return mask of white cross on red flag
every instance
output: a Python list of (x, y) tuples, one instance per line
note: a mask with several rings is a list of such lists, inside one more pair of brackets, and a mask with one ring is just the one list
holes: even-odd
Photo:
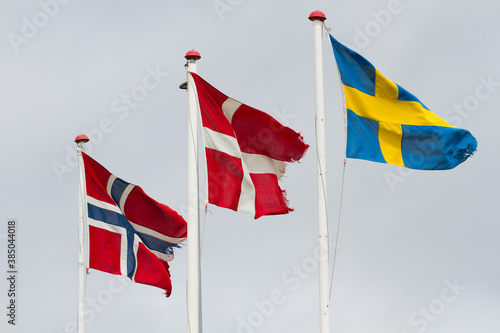
[(209, 84), (198, 75), (194, 73), (189, 73), (189, 83), (194, 86), (202, 121), (202, 132), (207, 168), (208, 202), (217, 206), (231, 209), (235, 211), (254, 214), (255, 219), (265, 215), (286, 214), (292, 210), (288, 205), (284, 192), (279, 186), (278, 181), (284, 173), (287, 162), (294, 162), (301, 159), (309, 146), (305, 144), (300, 134), (281, 124), (272, 117), (265, 113), (228, 97)]

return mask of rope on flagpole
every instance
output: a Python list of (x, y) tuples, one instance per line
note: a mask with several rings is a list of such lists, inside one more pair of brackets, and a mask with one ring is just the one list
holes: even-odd
[[(341, 80), (341, 77), (340, 72), (338, 66), (336, 66), (337, 68), (338, 77), (340, 82), (340, 90), (342, 98), (343, 106), (344, 121), (345, 137), (345, 143), (347, 143), (347, 112), (345, 98), (345, 93), (343, 88), (343, 84)], [(324, 21), (322, 22), (326, 37), (331, 35), (331, 28), (327, 27)], [(344, 160), (344, 165), (346, 162), (346, 160)], [(333, 50), (333, 45), (332, 47), (332, 52)], [(335, 62), (336, 60), (334, 56)]]
[(342, 207), (343, 200), (344, 186), (345, 173), (346, 169), (347, 160), (348, 159), (344, 158), (343, 163), (343, 170), (342, 174), (341, 191), (340, 196), (339, 213), (338, 217), (337, 226), (336, 236), (334, 250), (332, 267), (332, 271), (330, 281), (330, 292), (329, 297), (331, 300), (331, 296), (333, 287), (333, 282), (337, 252), (339, 235), (341, 219)]
[(204, 236), (205, 234), (205, 229), (207, 213), (212, 213), (212, 212), (208, 210), (208, 205), (206, 202), (205, 206), (203, 222), (201, 229), (200, 242), (200, 261), (203, 253)]
[(331, 28), (327, 27), (325, 23), (324, 24), (324, 20), (322, 23), (325, 34), (327, 37), (330, 34), (331, 30)]
[[(343, 199), (344, 189), (344, 184), (347, 161), (347, 157), (344, 157), (343, 164), (341, 187), (340, 195), (339, 210), (337, 225), (337, 228), (335, 244), (333, 257), (332, 270), (330, 282), (330, 300), (331, 296), (333, 287), (333, 281), (335, 269), (336, 260), (338, 244), (339, 235), (340, 227), (342, 212)], [(345, 135), (344, 137), (346, 146), (347, 142), (347, 114), (345, 98), (345, 94), (342, 83), (341, 79), (340, 72), (337, 65), (337, 70), (340, 83), (340, 89), (342, 100), (343, 106), (342, 104)], [(323, 26), (325, 30), (325, 35), (330, 36), (331, 29), (326, 26), (323, 21)]]

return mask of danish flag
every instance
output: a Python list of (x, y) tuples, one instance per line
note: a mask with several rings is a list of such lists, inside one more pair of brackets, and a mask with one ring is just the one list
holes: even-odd
[(264, 215), (285, 214), (293, 210), (288, 205), (278, 181), (284, 173), (287, 162), (292, 162), (300, 160), (308, 148), (300, 134), (283, 125), (267, 114), (228, 97), (209, 84), (195, 73), (189, 73), (188, 79), (196, 95), (202, 120), (202, 132), (207, 168), (207, 195), (209, 203), (236, 211), (254, 214), (256, 219)]

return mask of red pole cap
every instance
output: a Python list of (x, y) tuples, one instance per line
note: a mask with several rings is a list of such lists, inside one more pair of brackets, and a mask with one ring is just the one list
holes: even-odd
[(312, 21), (316, 20), (325, 21), (326, 19), (326, 17), (324, 13), (318, 10), (316, 10), (311, 13), (308, 18)]
[(201, 57), (200, 53), (197, 51), (193, 50), (187, 52), (185, 56), (185, 57), (188, 61), (190, 59), (199, 60)]
[(75, 142), (78, 143), (83, 142), (85, 143), (89, 141), (89, 140), (88, 136), (84, 134), (82, 134), (78, 135), (75, 139)]

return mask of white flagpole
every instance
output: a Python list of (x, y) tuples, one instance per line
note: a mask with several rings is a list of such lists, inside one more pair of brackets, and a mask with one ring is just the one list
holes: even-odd
[(82, 134), (77, 136), (74, 141), (77, 143), (77, 149), (79, 172), (79, 213), (78, 236), (79, 240), (78, 247), (78, 297), (77, 320), (77, 333), (84, 333), (84, 309), (85, 287), (85, 270), (84, 253), (85, 243), (84, 245), (85, 237), (85, 223), (86, 209), (85, 204), (86, 200), (85, 173), (83, 158), (81, 152), (85, 150), (85, 143), (90, 140), (87, 136)]
[(326, 167), (324, 109), (323, 61), (322, 54), (322, 26), (326, 16), (320, 11), (313, 11), (308, 18), (313, 22), (314, 34), (314, 52), (315, 74), (316, 122), (316, 143), (317, 147), (318, 199), (319, 254), (319, 282), (320, 304), (320, 333), (330, 333), (329, 285), (329, 244), (328, 235), (327, 202)]
[[(201, 279), (200, 256), (199, 197), (198, 169), (197, 146), (197, 123), (198, 115), (195, 89), (190, 83), (189, 77), (187, 86), (188, 100), (188, 185), (188, 199), (187, 234), (188, 238), (187, 261), (187, 297), (188, 333), (202, 333), (201, 319), (202, 317), (201, 302)], [(188, 52), (185, 56), (187, 60), (186, 71), (197, 73), (196, 61), (202, 58), (197, 51), (193, 50)]]

